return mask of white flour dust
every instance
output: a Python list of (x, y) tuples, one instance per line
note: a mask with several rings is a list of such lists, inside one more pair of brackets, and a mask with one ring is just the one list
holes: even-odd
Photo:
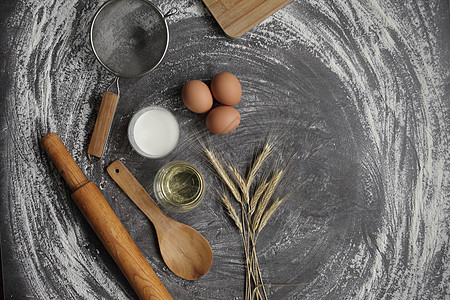
[[(288, 213), (284, 223), (277, 218), (272, 240), (260, 246), (262, 261), (274, 261), (274, 270), (282, 264), (300, 266), (310, 274), (293, 278), (297, 280), (311, 279), (309, 286), (272, 289), (273, 298), (300, 299), (442, 299), (450, 289), (449, 234), (449, 125), (448, 82), (449, 76), (448, 27), (448, 5), (439, 1), (410, 1), (406, 3), (387, 0), (353, 1), (293, 1), (237, 40), (224, 36), (201, 1), (180, 1), (155, 1), (163, 13), (177, 6), (179, 13), (168, 19), (169, 27), (173, 31), (167, 56), (156, 76), (123, 83), (125, 96), (134, 88), (149, 82), (153, 104), (170, 107), (179, 117), (188, 132), (192, 122), (177, 104), (162, 101), (162, 95), (171, 95), (190, 74), (197, 74), (204, 81), (217, 68), (227, 66), (241, 72), (240, 78), (248, 93), (242, 115), (249, 120), (260, 112), (258, 101), (265, 99), (268, 108), (276, 109), (278, 96), (322, 95), (307, 85), (327, 71), (344, 97), (328, 100), (337, 102), (336, 113), (341, 115), (350, 140), (361, 146), (352, 161), (362, 171), (357, 185), (367, 197), (356, 197), (352, 206), (370, 215), (370, 208), (380, 213), (369, 229), (365, 223), (343, 218), (348, 211), (335, 213), (329, 206)], [(99, 94), (112, 82), (112, 78), (95, 59), (89, 47), (89, 29), (92, 16), (102, 3), (91, 1), (46, 1), (36, 2), (18, 1), (7, 28), (18, 28), (7, 42), (11, 45), (7, 65), (12, 74), (6, 96), (8, 103), (8, 117), (5, 123), (12, 144), (8, 145), (9, 195), (7, 209), (9, 242), (16, 251), (9, 255), (17, 268), (29, 297), (39, 299), (81, 299), (103, 298), (128, 299), (134, 296), (122, 278), (116, 278), (105, 250), (96, 250), (98, 245), (86, 224), (80, 224), (80, 214), (71, 202), (68, 190), (40, 147), (39, 140), (48, 132), (57, 132), (85, 173), (105, 190), (113, 186), (103, 171), (108, 161), (91, 167), (85, 155), (98, 106)], [(150, 263), (170, 291), (179, 298), (214, 299), (240, 297), (243, 270), (238, 236), (229, 225), (218, 224), (219, 220), (227, 220), (214, 204), (205, 204), (195, 228), (208, 235), (217, 259), (229, 267), (213, 266), (211, 274), (196, 282), (187, 283), (173, 276), (157, 257)], [(148, 224), (144, 217), (133, 217), (120, 195), (109, 199), (124, 224), (136, 226), (135, 235), (146, 257), (158, 253), (154, 243), (139, 234)], [(143, 98), (142, 105), (129, 108), (124, 103), (115, 126), (126, 128), (128, 115), (150, 100)], [(310, 130), (326, 132), (327, 124), (311, 122)], [(352, 230), (342, 233), (332, 231), (332, 221)], [(295, 119), (288, 110), (299, 103), (286, 101), (284, 116)], [(128, 143), (113, 137), (110, 147)], [(299, 65), (312, 74), (298, 74)], [(317, 252), (326, 257), (325, 262), (314, 257)], [(128, 157), (124, 149), (118, 157)], [(327, 241), (334, 246), (324, 249)], [(136, 166), (144, 170), (145, 162)], [(313, 191), (304, 195), (315, 197)], [(234, 234), (237, 242), (230, 243)], [(276, 261), (279, 254), (285, 259)]]

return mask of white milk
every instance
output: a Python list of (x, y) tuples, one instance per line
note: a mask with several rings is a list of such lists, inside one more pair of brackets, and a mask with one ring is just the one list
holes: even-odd
[(163, 157), (172, 151), (175, 147), (179, 138), (179, 125), (173, 114), (169, 111), (160, 107), (148, 107), (139, 111), (132, 119), (129, 126), (128, 132), (130, 143), (138, 153), (146, 157), (155, 158)]

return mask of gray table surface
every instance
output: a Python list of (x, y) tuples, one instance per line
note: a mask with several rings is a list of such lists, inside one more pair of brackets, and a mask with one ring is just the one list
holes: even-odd
[[(86, 152), (102, 93), (114, 79), (96, 60), (89, 46), (88, 33), (91, 19), (103, 1), (3, 1), (1, 43), (2, 54), (1, 109), (2, 152), (1, 240), (5, 299), (135, 299), (136, 295), (71, 199), (68, 188), (38, 142), (48, 132), (57, 132), (87, 176), (96, 183), (155, 271), (175, 299), (242, 299), (244, 294), (243, 250), (240, 237), (217, 198), (223, 187), (198, 150), (196, 138), (202, 138), (243, 171), (247, 168), (255, 147), (271, 133), (282, 136), (274, 154), (282, 163), (290, 161), (291, 167), (278, 193), (283, 193), (304, 182), (300, 189), (285, 202), (261, 234), (257, 245), (262, 273), (266, 283), (283, 284), (310, 283), (303, 286), (267, 286), (270, 299), (448, 299), (450, 292), (449, 219), (449, 110), (449, 37), (449, 1), (311, 1), (294, 1), (240, 38), (232, 39), (225, 36), (201, 1), (154, 1), (164, 12), (176, 6), (180, 12), (169, 20), (171, 40), (167, 54), (159, 67), (142, 78), (121, 80), (122, 93), (104, 160), (94, 164), (87, 160)], [(152, 180), (159, 167), (172, 160), (186, 160), (199, 168), (207, 179), (207, 194), (201, 205), (189, 213), (167, 213), (172, 217), (197, 229), (210, 241), (214, 254), (214, 263), (209, 273), (195, 282), (180, 279), (165, 267), (160, 255), (152, 225), (110, 179), (104, 168), (115, 159), (122, 159), (146, 189), (152, 192)], [(193, 78), (208, 81), (221, 70), (237, 74), (243, 86), (243, 98), (237, 107), (242, 116), (241, 126), (229, 136), (214, 136), (205, 130), (204, 116), (193, 114), (183, 106), (180, 95), (182, 85)], [(179, 120), (182, 132), (176, 151), (163, 159), (147, 160), (132, 151), (126, 136), (127, 124), (135, 111), (149, 105), (163, 106), (171, 110)]]

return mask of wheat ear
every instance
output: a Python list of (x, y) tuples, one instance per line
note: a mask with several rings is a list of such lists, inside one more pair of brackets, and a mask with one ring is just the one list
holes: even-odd
[(222, 202), (226, 209), (228, 214), (235, 223), (242, 234), (243, 230), (242, 224), (238, 216), (236, 211), (232, 205), (228, 198), (225, 194), (222, 194), (221, 199)]
[(283, 202), (282, 200), (278, 199), (276, 199), (272, 204), (265, 212), (262, 217), (258, 227), (257, 230), (258, 233), (264, 228), (268, 221), (272, 216), (278, 208)]
[(250, 187), (253, 182), (254, 178), (255, 178), (258, 171), (261, 167), (263, 163), (266, 159), (272, 152), (274, 145), (271, 143), (266, 143), (263, 148), (261, 152), (256, 157), (251, 167), (247, 176), (246, 183), (247, 187), (250, 188)]
[(266, 189), (268, 185), (268, 184), (267, 180), (264, 180), (256, 189), (250, 201), (249, 206), (249, 212), (250, 216), (253, 214), (257, 206), (257, 204), (259, 200), (263, 194)]
[(283, 170), (275, 172), (271, 179), (269, 180), (268, 185), (259, 203), (254, 216), (252, 220), (252, 231), (255, 232), (259, 227), (260, 222), (263, 214), (274, 192), (278, 185), (278, 184), (283, 176), (285, 171)]
[(229, 166), (228, 167), (229, 169), (231, 174), (232, 174), (237, 183), (237, 184), (241, 191), (244, 199), (244, 202), (248, 204), (249, 202), (249, 190), (247, 186), (245, 181), (239, 172), (235, 167)]
[(233, 195), (236, 200), (240, 203), (242, 203), (242, 200), (240, 194), (238, 190), (234, 184), (221, 164), (219, 160), (213, 152), (205, 147), (204, 146), (204, 150), (210, 162), (213, 166), (219, 176), (229, 189), (230, 191)]

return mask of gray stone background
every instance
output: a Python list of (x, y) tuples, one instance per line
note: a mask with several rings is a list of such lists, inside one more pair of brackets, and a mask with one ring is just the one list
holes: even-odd
[[(175, 6), (180, 12), (169, 20), (170, 40), (168, 52), (160, 66), (142, 78), (121, 80), (121, 96), (104, 159), (96, 164), (87, 160), (86, 152), (103, 92), (114, 79), (96, 60), (90, 49), (88, 33), (91, 19), (103, 1), (3, 1), (1, 43), (2, 54), (1, 111), (2, 150), (1, 243), (5, 299), (135, 299), (135, 294), (71, 199), (69, 190), (39, 144), (39, 140), (48, 132), (57, 132), (89, 179), (96, 183), (174, 299), (242, 299), (244, 292), (243, 248), (238, 232), (216, 197), (224, 188), (200, 153), (197, 138), (205, 141), (244, 172), (248, 166), (254, 150), (269, 135), (280, 136), (273, 159), (291, 166), (277, 194), (282, 195), (304, 182), (273, 217), (261, 234), (257, 249), (265, 283), (282, 284), (310, 283), (302, 286), (268, 286), (267, 291), (271, 299), (444, 299), (449, 297), (450, 268), (449, 255), (449, 69), (449, 1), (368, 1), (294, 1), (240, 38), (232, 39), (225, 36), (201, 1), (153, 1), (164, 12)], [(214, 254), (214, 263), (209, 273), (196, 281), (181, 280), (166, 268), (160, 256), (152, 225), (107, 175), (105, 168), (115, 159), (121, 159), (148, 191), (152, 193), (152, 180), (159, 167), (172, 160), (185, 160), (197, 166), (206, 178), (208, 191), (202, 204), (189, 213), (167, 213), (172, 217), (197, 229), (210, 241)], [(183, 106), (180, 96), (181, 87), (187, 80), (198, 79), (208, 82), (220, 71), (233, 72), (243, 85), (243, 98), (237, 107), (242, 117), (241, 125), (229, 136), (214, 136), (205, 130), (205, 116), (193, 114)], [(150, 104), (169, 108), (179, 120), (182, 132), (180, 144), (172, 154), (162, 159), (148, 160), (133, 152), (126, 136), (127, 125), (134, 112)]]

